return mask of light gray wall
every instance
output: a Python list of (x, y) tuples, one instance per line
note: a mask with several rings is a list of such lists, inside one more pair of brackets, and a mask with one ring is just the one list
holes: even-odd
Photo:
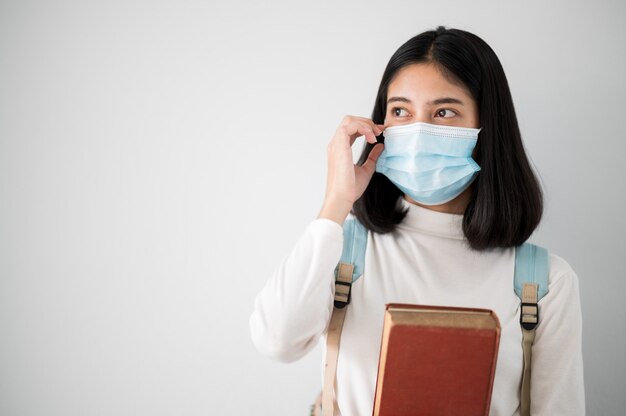
[(508, 76), (527, 149), (542, 179), (547, 194), (545, 220), (533, 239), (568, 260), (580, 277), (584, 323), (584, 353), (588, 414), (619, 415), (626, 406), (626, 365), (624, 241), (626, 94), (626, 8), (622, 1), (471, 1), (302, 2), (116, 1), (0, 1), (0, 415), (234, 415), (305, 414), (319, 387), (319, 348), (296, 364), (284, 365), (259, 356), (251, 343), (247, 327), (254, 296), (318, 211), (324, 194), (326, 145), (345, 113), (369, 117), (384, 66), (395, 49), (415, 34), (440, 24), (473, 31), (495, 48)]

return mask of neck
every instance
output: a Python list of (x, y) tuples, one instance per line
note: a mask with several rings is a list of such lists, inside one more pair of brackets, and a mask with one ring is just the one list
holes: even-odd
[(404, 197), (405, 200), (413, 204), (435, 211), (446, 213), (463, 215), (466, 209), (471, 197), (472, 191), (472, 185), (465, 190), (458, 196), (452, 200), (446, 203), (438, 205), (427, 205), (421, 204), (411, 198), (405, 194)]

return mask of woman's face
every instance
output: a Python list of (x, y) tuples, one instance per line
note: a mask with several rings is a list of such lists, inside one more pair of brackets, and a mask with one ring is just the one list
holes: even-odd
[(447, 79), (434, 64), (427, 63), (412, 64), (400, 69), (388, 87), (387, 100), (387, 110), (384, 123), (385, 127), (419, 122), (460, 127), (480, 128), (477, 104), (466, 88)]
[[(412, 64), (399, 70), (389, 86), (387, 96), (387, 110), (384, 123), (385, 127), (420, 122), (448, 126), (478, 128), (480, 122), (477, 104), (465, 87), (449, 81), (433, 64)], [(432, 210), (459, 214), (463, 214), (469, 202), (473, 186), (470, 186), (453, 200), (443, 204), (425, 207)], [(406, 200), (416, 205), (425, 206), (405, 195)], [(471, 156), (476, 157), (476, 148)]]

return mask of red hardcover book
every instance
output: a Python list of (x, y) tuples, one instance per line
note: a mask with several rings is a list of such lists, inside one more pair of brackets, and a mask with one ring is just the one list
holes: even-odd
[(397, 304), (386, 305), (374, 406), (374, 416), (443, 415), (488, 415), (496, 365), (500, 334), (499, 320), (494, 312), (484, 309)]

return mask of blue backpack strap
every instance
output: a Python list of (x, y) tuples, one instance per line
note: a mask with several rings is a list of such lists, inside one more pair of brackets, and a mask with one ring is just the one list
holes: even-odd
[(343, 227), (343, 234), (344, 238), (343, 243), (343, 251), (340, 259), (340, 263), (354, 264), (352, 276), (352, 282), (354, 282), (362, 275), (364, 267), (365, 254), (367, 243), (367, 230), (359, 221), (354, 218), (350, 218), (345, 221)]
[(526, 283), (538, 285), (537, 301), (541, 300), (548, 292), (549, 274), (549, 261), (548, 252), (545, 248), (526, 242), (516, 248), (515, 259), (514, 286), (515, 292), (521, 300), (523, 296), (523, 285)]
[(529, 243), (524, 243), (516, 248), (515, 258), (514, 289), (521, 301), (520, 314), (520, 324), (522, 329), (523, 363), (522, 381), (520, 391), (520, 416), (530, 416), (531, 390), (530, 379), (532, 359), (532, 347), (535, 337), (535, 329), (539, 322), (539, 300), (548, 293), (549, 273), (549, 261), (548, 252), (545, 248)]
[(343, 225), (343, 248), (341, 258), (335, 270), (336, 295), (335, 300), (335, 307), (342, 308), (350, 303), (351, 286), (363, 273), (367, 240), (367, 229), (355, 218), (348, 218)]

